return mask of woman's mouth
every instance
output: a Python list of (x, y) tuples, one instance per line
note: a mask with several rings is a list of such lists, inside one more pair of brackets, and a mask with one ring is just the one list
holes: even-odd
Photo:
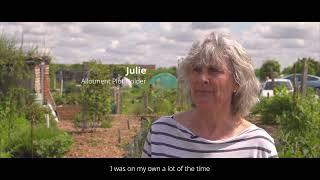
[(203, 95), (207, 95), (212, 94), (212, 91), (210, 90), (196, 90), (196, 94)]
[(206, 90), (200, 89), (202, 90), (196, 90), (196, 92), (210, 92), (211, 94), (212, 90)]

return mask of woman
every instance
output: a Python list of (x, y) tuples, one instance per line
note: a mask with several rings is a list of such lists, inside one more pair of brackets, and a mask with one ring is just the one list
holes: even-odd
[(153, 123), (147, 137), (143, 150), (142, 157), (151, 157), (160, 158), (164, 157), (183, 158), (250, 158), (262, 158), (277, 157), (277, 151), (275, 147), (273, 138), (264, 130), (249, 122), (245, 118), (258, 99), (259, 83), (256, 78), (250, 57), (241, 45), (227, 36), (222, 34), (211, 33), (203, 40), (193, 45), (188, 55), (180, 65), (178, 72), (178, 78), (192, 106), (191, 110), (170, 116), (162, 117)]

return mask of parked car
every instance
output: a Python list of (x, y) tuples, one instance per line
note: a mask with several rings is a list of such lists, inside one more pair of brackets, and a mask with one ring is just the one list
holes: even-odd
[[(312, 75), (307, 75), (306, 87), (311, 87), (316, 89), (320, 89), (320, 77)], [(302, 79), (302, 74), (296, 74), (296, 82), (298, 86), (299, 87), (301, 83)], [(287, 75), (282, 78), (285, 79), (289, 79), (293, 84), (294, 76), (293, 74), (292, 74), (288, 75)]]
[(286, 79), (276, 79), (272, 80), (267, 80), (267, 81), (263, 83), (262, 88), (260, 94), (260, 96), (265, 97), (269, 97), (274, 96), (274, 89), (277, 87), (284, 86), (289, 92), (293, 92), (293, 86), (290, 80)]

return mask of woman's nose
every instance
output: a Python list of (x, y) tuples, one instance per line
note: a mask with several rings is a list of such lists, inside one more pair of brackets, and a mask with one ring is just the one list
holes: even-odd
[(209, 77), (207, 73), (205, 72), (201, 74), (200, 77), (201, 82), (205, 83), (205, 84), (209, 83)]

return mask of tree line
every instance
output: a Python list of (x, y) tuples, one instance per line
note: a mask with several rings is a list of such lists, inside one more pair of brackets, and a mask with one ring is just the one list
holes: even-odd
[(266, 60), (261, 67), (262, 68), (255, 69), (256, 76), (262, 81), (266, 80), (267, 75), (271, 78), (276, 78), (280, 76), (280, 75), (284, 75), (293, 74), (294, 72), (294, 67), (293, 69), (294, 65), (296, 69), (296, 73), (302, 73), (303, 71), (303, 64), (304, 60), (306, 60), (308, 65), (308, 74), (318, 76), (320, 76), (320, 63), (319, 61), (312, 58), (300, 58), (291, 66), (284, 68), (281, 72), (280, 67), (281, 67), (279, 61), (273, 59), (271, 60)]

